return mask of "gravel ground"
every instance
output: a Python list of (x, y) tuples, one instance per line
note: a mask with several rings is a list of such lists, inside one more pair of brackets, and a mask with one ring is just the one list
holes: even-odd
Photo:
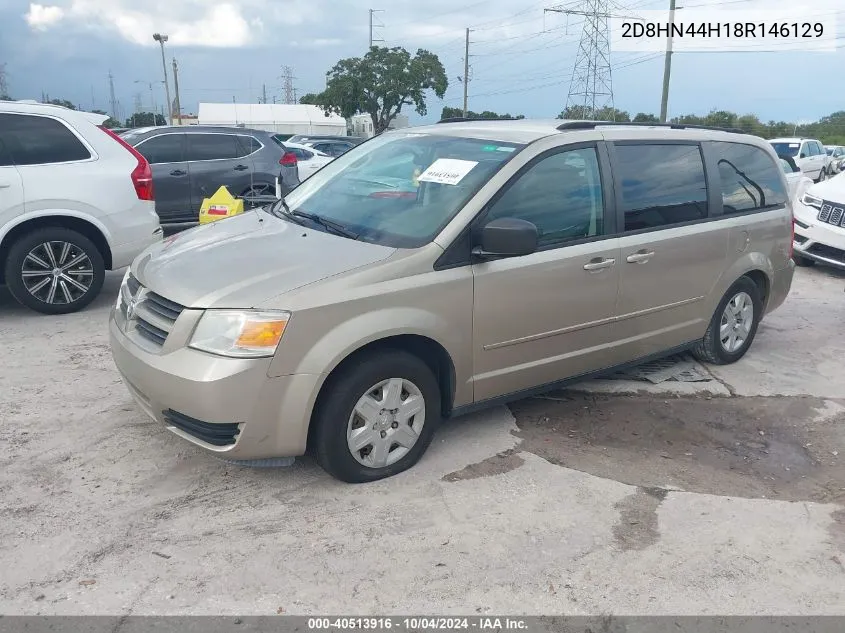
[(711, 368), (712, 382), (650, 384), (595, 380), (566, 391), (469, 416), (446, 424), (417, 468), (373, 485), (347, 486), (331, 479), (308, 458), (282, 469), (247, 469), (215, 460), (146, 418), (134, 405), (112, 366), (105, 323), (122, 275), (109, 274), (101, 299), (82, 313), (60, 317), (37, 316), (21, 308), (0, 288), (0, 334), (4, 343), (0, 376), (0, 614), (232, 614), (247, 615), (332, 613), (697, 614), (845, 614), (845, 401), (841, 318), (845, 311), (845, 275), (826, 269), (799, 270), (788, 302), (763, 322), (752, 352), (734, 367)]

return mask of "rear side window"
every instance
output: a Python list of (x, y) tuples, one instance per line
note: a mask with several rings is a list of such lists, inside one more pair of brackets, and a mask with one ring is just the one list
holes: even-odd
[(185, 158), (184, 153), (184, 134), (162, 134), (164, 135), (155, 136), (141, 143), (136, 148), (148, 161), (151, 164), (175, 163), (184, 162)]
[(624, 212), (625, 232), (653, 229), (669, 225), (705, 219), (708, 214), (707, 192), (704, 168), (700, 150), (697, 144), (674, 144), (670, 145), (649, 144), (645, 145), (619, 145), (615, 146), (616, 162), (616, 178), (621, 187), (621, 205)]
[(240, 135), (236, 137), (238, 145), (238, 157), (246, 156), (255, 152), (262, 148), (262, 144), (257, 139), (252, 136)]
[(60, 121), (48, 117), (12, 114), (0, 114), (0, 137), (7, 151), (17, 165), (36, 165), (86, 160), (91, 158), (90, 152), (74, 133)]
[[(760, 210), (785, 204), (788, 197), (776, 165), (766, 152), (755, 146), (737, 143), (721, 142), (713, 142), (711, 145), (716, 156), (721, 184), (721, 190), (724, 213), (729, 214)], [(793, 172), (790, 167), (788, 173)]]
[(246, 150), (238, 141), (238, 137), (226, 134), (187, 134), (188, 142), (187, 161), (195, 161), (233, 159), (246, 155)]

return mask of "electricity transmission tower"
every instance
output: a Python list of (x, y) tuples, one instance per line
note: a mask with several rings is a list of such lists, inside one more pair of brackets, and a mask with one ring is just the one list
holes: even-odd
[(284, 101), (287, 104), (295, 104), (296, 102), (294, 82), (295, 78), (293, 75), (293, 69), (289, 66), (284, 66), (282, 78), (283, 79)]
[(371, 49), (375, 43), (383, 43), (384, 39), (380, 38), (374, 39), (374, 28), (384, 28), (385, 25), (381, 21), (376, 22), (374, 17), (376, 13), (384, 12), (384, 10), (376, 9), (369, 9), (369, 48)]
[(574, 106), (581, 110), (581, 116), (586, 119), (595, 119), (603, 108), (614, 108), (610, 54), (610, 31), (608, 21), (610, 17), (616, 17), (610, 10), (621, 8), (612, 0), (582, 0), (567, 6), (561, 5), (544, 9), (549, 12), (580, 16), (584, 18), (582, 35), (573, 69), (566, 105), (567, 109)]
[(110, 70), (108, 76), (109, 82), (110, 104), (111, 112), (111, 116), (116, 119), (120, 121), (118, 114), (117, 101), (115, 95), (114, 86), (113, 75)]

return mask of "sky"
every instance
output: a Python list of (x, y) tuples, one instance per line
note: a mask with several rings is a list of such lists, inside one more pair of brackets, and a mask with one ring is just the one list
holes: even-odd
[[(369, 8), (376, 8), (374, 37), (379, 45), (402, 46), (413, 52), (422, 47), (437, 54), (446, 67), (450, 85), (444, 100), (429, 96), (427, 118), (408, 112), (413, 123), (437, 120), (443, 106), (461, 107), (465, 28), (470, 28), (469, 109), (554, 118), (565, 106), (584, 21), (583, 16), (544, 12), (547, 7), (579, 8), (579, 2), (536, 2), (529, 0), (379, 0), (303, 0), (0, 0), (0, 64), (4, 64), (9, 92), (14, 98), (40, 99), (43, 94), (69, 100), (83, 108), (109, 110), (109, 72), (124, 119), (132, 113), (139, 99), (144, 111), (165, 103), (161, 52), (151, 34), (166, 32), (168, 73), (173, 56), (178, 60), (182, 112), (196, 112), (199, 101), (257, 103), (265, 87), (269, 99), (283, 100), (283, 66), (292, 67), (297, 95), (322, 89), (326, 71), (339, 59), (365, 54), (369, 41)], [(730, 11), (766, 8), (764, 16), (781, 7), (818, 16), (829, 28), (838, 27), (836, 51), (810, 52), (795, 50), (697, 53), (682, 51), (673, 55), (668, 115), (703, 114), (714, 108), (756, 114), (764, 120), (811, 121), (845, 108), (845, 10), (816, 1), (803, 6), (800, 0), (679, 0), (678, 5), (708, 9), (714, 20), (730, 19)], [(627, 111), (659, 113), (664, 61), (662, 53), (612, 51), (614, 106)], [(613, 15), (635, 16), (642, 11), (665, 9), (669, 0), (613, 1)]]

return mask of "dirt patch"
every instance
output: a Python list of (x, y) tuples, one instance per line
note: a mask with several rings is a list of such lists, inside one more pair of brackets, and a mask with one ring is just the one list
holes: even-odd
[(511, 405), (522, 442), (519, 448), (559, 465), (644, 488), (676, 488), (693, 492), (753, 498), (770, 498), (794, 501), (845, 502), (845, 413), (819, 417), (816, 412), (825, 405), (820, 399), (797, 397), (753, 398), (657, 398), (649, 396), (590, 395), (567, 393), (556, 399), (527, 399)]
[(620, 511), (620, 517), (618, 523), (613, 526), (613, 534), (619, 546), (624, 550), (639, 550), (644, 549), (658, 541), (659, 537), (657, 510), (662, 501), (666, 498), (668, 490), (653, 488), (639, 488), (636, 493), (627, 497), (615, 505)]
[(475, 479), (503, 474), (514, 470), (522, 465), (524, 461), (517, 453), (516, 449), (510, 449), (493, 456), (481, 462), (469, 465), (458, 471), (445, 475), (442, 479), (443, 481), (452, 482)]

